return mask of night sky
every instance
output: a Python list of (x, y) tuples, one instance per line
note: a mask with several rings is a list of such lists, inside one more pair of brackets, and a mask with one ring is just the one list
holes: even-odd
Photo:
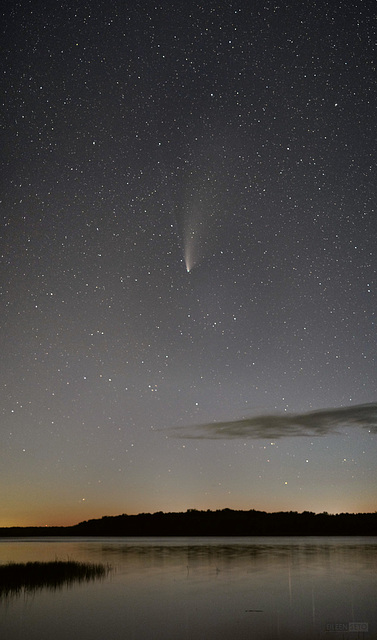
[(0, 526), (69, 524), (104, 515), (221, 508), (345, 512), (377, 510), (377, 342), (376, 329), (377, 167), (376, 163), (377, 29), (375, 3), (306, 0), (198, 3), (191, 0), (163, 2), (49, 2), (20, 0), (3, 4), (3, 103), (1, 233), (1, 339)]

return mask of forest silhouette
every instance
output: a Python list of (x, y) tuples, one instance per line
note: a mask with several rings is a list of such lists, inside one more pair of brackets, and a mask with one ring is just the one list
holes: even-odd
[(72, 526), (60, 527), (14, 527), (0, 528), (0, 537), (41, 536), (352, 536), (356, 535), (371, 536), (377, 535), (377, 513), (354, 513), (329, 514), (325, 512), (317, 514), (307, 511), (300, 513), (294, 511), (269, 513), (255, 510), (242, 511), (227, 509), (212, 511), (201, 511), (189, 508), (186, 512), (165, 513), (161, 512), (132, 515), (105, 516), (101, 518), (84, 521)]

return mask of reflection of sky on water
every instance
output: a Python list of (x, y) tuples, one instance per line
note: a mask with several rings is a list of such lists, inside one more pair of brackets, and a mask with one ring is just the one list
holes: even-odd
[[(375, 538), (336, 538), (182, 539), (135, 539), (22, 542), (19, 552), (32, 554), (35, 559), (48, 554), (69, 554), (73, 559), (109, 563), (114, 567), (108, 579), (102, 583), (75, 587), (59, 595), (47, 593), (20, 603), (8, 603), (5, 619), (0, 624), (1, 636), (11, 640), (22, 640), (28, 624), (34, 635), (26, 635), (31, 640), (52, 637), (56, 640), (66, 640), (72, 628), (82, 640), (99, 640), (106, 636), (115, 640), (123, 638), (166, 640), (180, 638), (196, 639), (257, 638), (261, 640), (297, 638), (314, 639), (323, 636), (327, 623), (366, 621), (374, 634), (377, 623), (375, 608), (376, 594), (377, 542)], [(0, 562), (6, 553), (6, 542), (0, 543)], [(17, 543), (12, 544), (13, 553), (17, 553)], [(358, 637), (348, 632), (347, 638)], [(23, 621), (15, 625), (15, 619)]]

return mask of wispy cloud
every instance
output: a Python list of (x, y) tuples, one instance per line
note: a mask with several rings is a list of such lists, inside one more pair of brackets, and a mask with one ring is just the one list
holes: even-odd
[(203, 424), (174, 429), (175, 436), (182, 438), (207, 439), (232, 439), (236, 438), (263, 439), (269, 439), (274, 440), (286, 437), (296, 437), (301, 436), (314, 437), (337, 433), (341, 427), (358, 427), (368, 430), (372, 433), (377, 434), (377, 403), (357, 405), (348, 407), (323, 409), (299, 414), (283, 414), (259, 415), (232, 421)]

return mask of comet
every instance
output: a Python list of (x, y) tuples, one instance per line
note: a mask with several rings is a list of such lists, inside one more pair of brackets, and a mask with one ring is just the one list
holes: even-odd
[(195, 212), (195, 215), (191, 215), (190, 219), (186, 221), (183, 240), (183, 255), (187, 273), (189, 273), (194, 267), (203, 257), (204, 232), (202, 220), (199, 217), (198, 212)]
[(194, 253), (195, 243), (194, 245), (195, 236), (195, 232), (193, 231), (185, 236), (184, 243), (184, 260), (186, 268), (187, 273), (191, 273), (190, 272), (195, 264)]
[(190, 273), (204, 258), (208, 253), (209, 249), (216, 237), (214, 226), (216, 222), (211, 195), (208, 191), (207, 180), (205, 185), (200, 185), (196, 192), (193, 188), (191, 196), (183, 210), (182, 231), (183, 258), (187, 273)]

